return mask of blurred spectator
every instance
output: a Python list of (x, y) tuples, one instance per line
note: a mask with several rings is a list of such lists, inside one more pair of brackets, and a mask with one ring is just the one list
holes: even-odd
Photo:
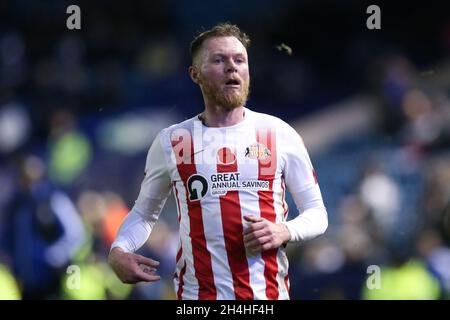
[(403, 140), (409, 145), (418, 149), (426, 149), (423, 151), (432, 151), (432, 148), (442, 142), (445, 138), (445, 128), (450, 118), (446, 117), (435, 105), (431, 98), (422, 90), (414, 89), (407, 92), (403, 98), (402, 103), (402, 109), (407, 121), (405, 125), (402, 129)]
[(101, 256), (102, 255), (91, 252), (89, 256), (83, 260), (75, 259), (74, 263), (79, 268), (80, 278), (79, 287), (73, 287), (69, 285), (70, 281), (69, 279), (71, 275), (67, 274), (61, 278), (61, 295), (64, 299), (77, 300), (86, 300), (127, 299), (133, 289), (132, 285), (123, 284), (115, 275)]
[[(431, 300), (440, 298), (440, 289), (438, 281), (433, 277), (427, 269), (425, 264), (419, 258), (409, 257), (403, 252), (392, 252), (393, 256), (391, 258), (392, 264), (381, 266), (380, 279), (380, 288), (369, 288), (365, 282), (362, 290), (364, 299), (373, 300)], [(398, 250), (405, 251), (402, 248)]]
[(102, 222), (102, 239), (106, 247), (110, 247), (113, 242), (123, 220), (128, 213), (129, 209), (125, 204), (121, 197), (114, 193), (110, 192), (105, 192), (104, 196), (106, 203), (106, 211), (103, 217)]
[(360, 186), (360, 195), (363, 203), (370, 211), (371, 215), (373, 215), (374, 220), (386, 236), (390, 235), (397, 220), (400, 209), (402, 199), (401, 191), (395, 181), (386, 174), (381, 171), (379, 167), (375, 162), (371, 161), (366, 166), (363, 171), (363, 177)]
[(41, 160), (35, 156), (27, 155), (18, 160), (18, 182), (17, 189), (11, 201), (6, 208), (1, 233), (1, 247), (12, 262), (13, 272), (20, 284), (24, 299), (40, 299), (58, 296), (59, 282), (60, 277), (75, 251), (80, 247), (84, 237), (84, 230), (77, 211), (68, 196), (56, 188), (45, 178), (45, 168)]
[(0, 107), (0, 153), (5, 154), (9, 154), (25, 144), (28, 139), (29, 139), (31, 131), (31, 125), (28, 113), (24, 106), (19, 103), (14, 102), (1, 106)]
[(443, 236), (445, 240), (447, 245), (450, 246), (450, 200), (444, 209), (442, 224), (443, 232)]
[[(445, 154), (441, 156), (431, 159), (427, 164), (424, 171), (425, 175), (424, 187), (422, 221), (422, 226), (429, 227), (439, 228), (443, 227), (444, 221), (445, 209), (450, 203), (450, 156)], [(443, 230), (445, 235), (445, 230)]]
[(75, 254), (72, 259), (72, 263), (80, 269), (81, 279), (79, 288), (71, 288), (68, 284), (68, 280), (71, 275), (67, 274), (61, 279), (61, 289), (63, 298), (67, 299), (84, 300), (125, 299), (131, 294), (133, 288), (131, 285), (123, 284), (115, 275), (108, 265), (106, 259), (109, 237), (128, 210), (119, 196), (111, 192), (107, 192), (103, 194), (93, 191), (84, 191), (80, 196), (77, 203), (81, 213), (86, 232), (86, 236), (83, 244)]
[(90, 142), (84, 134), (76, 129), (75, 117), (72, 113), (62, 110), (55, 113), (52, 118), (51, 129), (49, 141), (50, 162), (49, 163), (49, 175), (53, 181), (63, 185), (68, 185), (74, 182), (75, 180), (83, 171), (88, 165), (92, 155), (92, 147)]
[(0, 300), (21, 300), (21, 294), (20, 289), (13, 275), (9, 269), (7, 265), (1, 263), (0, 260)]
[(444, 245), (441, 236), (437, 230), (429, 229), (425, 229), (419, 234), (416, 246), (419, 253), (426, 263), (430, 271), (439, 281), (444, 299), (450, 299), (450, 248)]
[(402, 108), (402, 101), (407, 93), (417, 82), (417, 74), (413, 65), (408, 58), (402, 55), (389, 55), (391, 56), (381, 58), (372, 64), (371, 77), (375, 88), (375, 92), (380, 104), (381, 118), (381, 125), (387, 134), (392, 135), (396, 134), (406, 121)]
[(6, 32), (0, 35), (0, 88), (7, 89), (11, 89), (24, 83), (26, 79), (27, 66), (26, 51), (26, 46), (24, 37), (17, 31), (13, 31), (11, 32)]

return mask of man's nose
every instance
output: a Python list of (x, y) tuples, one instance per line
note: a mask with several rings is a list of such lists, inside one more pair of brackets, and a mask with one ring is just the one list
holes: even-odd
[(233, 62), (235, 61), (230, 60), (226, 65), (226, 72), (228, 73), (237, 72), (237, 67), (235, 63)]

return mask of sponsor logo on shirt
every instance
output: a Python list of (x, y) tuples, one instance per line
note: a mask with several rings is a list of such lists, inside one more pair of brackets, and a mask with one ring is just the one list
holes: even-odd
[(203, 175), (195, 174), (189, 177), (187, 183), (187, 188), (189, 195), (189, 200), (193, 202), (198, 201), (205, 197), (208, 191), (214, 196), (221, 196), (226, 195), (228, 191), (251, 190), (249, 191), (269, 190), (270, 185), (268, 180), (260, 180), (240, 179), (241, 172), (228, 172), (226, 173), (219, 173), (211, 174), (208, 181)]
[(196, 173), (188, 178), (187, 185), (187, 187), (189, 195), (189, 200), (192, 201), (198, 201), (202, 199), (206, 194), (208, 189), (208, 183), (205, 177)]
[(249, 190), (269, 190), (269, 181), (263, 180), (252, 180), (240, 179), (240, 172), (233, 172), (231, 173), (222, 173), (212, 174), (210, 177), (210, 185), (211, 195), (219, 195), (219, 196), (227, 194), (228, 191)]

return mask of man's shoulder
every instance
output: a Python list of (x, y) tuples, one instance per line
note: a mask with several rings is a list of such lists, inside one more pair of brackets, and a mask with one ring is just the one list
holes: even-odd
[(178, 129), (184, 129), (188, 130), (192, 129), (195, 122), (196, 121), (198, 120), (198, 115), (195, 116), (175, 124), (173, 124), (161, 130), (161, 134), (164, 135), (171, 133)]
[(303, 145), (303, 140), (301, 134), (289, 124), (289, 123), (282, 119), (273, 115), (268, 114), (259, 112), (251, 111), (251, 115), (254, 120), (255, 126), (261, 128), (268, 128), (275, 129), (277, 133), (277, 139), (279, 139), (281, 144), (287, 146), (293, 144), (291, 143), (299, 142)]
[(259, 126), (265, 126), (273, 128), (282, 129), (288, 129), (292, 127), (286, 122), (282, 119), (276, 116), (265, 113), (249, 110), (254, 122)]

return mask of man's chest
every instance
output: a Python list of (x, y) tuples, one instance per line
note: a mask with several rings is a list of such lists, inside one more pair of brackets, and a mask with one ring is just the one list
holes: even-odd
[(216, 197), (225, 195), (230, 191), (253, 192), (269, 190), (274, 180), (279, 178), (281, 174), (279, 155), (277, 148), (275, 133), (259, 134), (255, 129), (230, 132), (215, 130), (211, 130), (200, 135), (192, 135), (190, 146), (187, 150), (176, 150), (178, 162), (172, 165), (172, 179), (177, 183), (185, 184), (190, 194), (195, 198), (202, 198), (206, 196)]

